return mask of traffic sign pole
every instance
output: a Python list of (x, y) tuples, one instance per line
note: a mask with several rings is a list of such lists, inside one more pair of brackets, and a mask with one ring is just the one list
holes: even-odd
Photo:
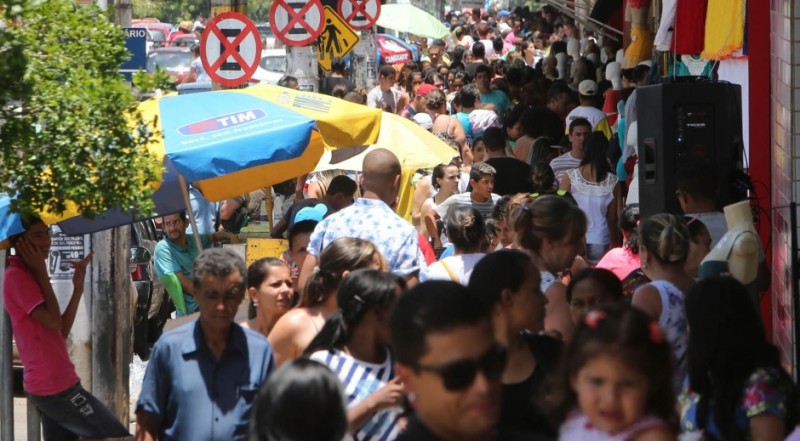
[(319, 87), (317, 49), (315, 45), (298, 47), (287, 46), (287, 73), (297, 78), (298, 84), (298, 88), (305, 91), (318, 92)]
[(375, 25), (381, 13), (381, 0), (338, 0), (338, 13), (350, 28), (361, 31), (361, 38), (352, 50), (351, 55), (351, 66), (352, 78), (357, 88), (363, 88), (370, 89), (375, 85), (377, 72), (377, 65)]
[[(228, 12), (238, 12), (246, 15), (247, 5), (247, 0), (210, 0), (210, 16), (212, 19), (221, 14)], [(212, 79), (212, 90), (219, 90), (228, 89), (229, 87), (224, 86)], [(203, 34), (205, 34), (204, 30)]]
[(361, 31), (361, 39), (356, 45), (351, 53), (351, 65), (352, 79), (357, 89), (362, 88), (369, 90), (376, 85), (377, 77), (377, 61), (376, 34), (373, 28)]
[(214, 82), (226, 87), (236, 87), (248, 82), (259, 66), (261, 51), (261, 39), (255, 26), (245, 15), (234, 12), (227, 12), (216, 16), (209, 22), (202, 36), (200, 44), (201, 52), (200, 57), (206, 73)]

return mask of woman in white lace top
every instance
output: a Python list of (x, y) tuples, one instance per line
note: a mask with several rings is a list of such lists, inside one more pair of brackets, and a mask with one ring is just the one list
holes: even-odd
[(620, 246), (621, 242), (620, 232), (617, 227), (618, 216), (622, 208), (622, 198), (619, 180), (612, 172), (606, 154), (608, 146), (608, 141), (602, 132), (593, 132), (584, 143), (584, 157), (579, 167), (567, 172), (562, 179), (560, 188), (571, 193), (588, 218), (588, 227), (586, 235), (586, 259), (593, 264), (597, 263), (610, 248)]

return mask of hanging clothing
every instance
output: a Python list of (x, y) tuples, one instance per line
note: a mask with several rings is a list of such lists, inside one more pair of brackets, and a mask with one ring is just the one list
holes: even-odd
[(675, 18), (672, 49), (675, 54), (698, 54), (703, 51), (704, 45), (706, 16), (708, 5), (708, 0), (677, 0), (677, 9)]
[(744, 45), (745, 12), (746, 0), (709, 0), (708, 5), (705, 29), (704, 46), (702, 57), (714, 60), (718, 60), (731, 56), (734, 52), (742, 50)]
[(625, 49), (622, 67), (624, 69), (636, 67), (641, 61), (650, 60), (652, 57), (654, 37), (654, 33), (649, 28), (645, 27), (640, 28), (635, 25), (631, 27), (631, 44)]
[(656, 34), (654, 42), (655, 46), (658, 51), (669, 51), (675, 28), (674, 25), (676, 20), (677, 0), (663, 0), (660, 24)]

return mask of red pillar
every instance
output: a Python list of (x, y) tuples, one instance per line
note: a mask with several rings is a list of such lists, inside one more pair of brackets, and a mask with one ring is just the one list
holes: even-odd
[[(770, 109), (771, 96), (770, 57), (771, 52), (770, 41), (770, 8), (766, 7), (760, 2), (751, 1), (747, 2), (749, 91), (750, 130), (749, 145), (749, 174), (755, 186), (759, 205), (763, 209), (759, 216), (759, 222), (757, 226), (766, 254), (767, 263), (771, 265), (771, 249), (766, 249), (771, 243), (770, 239), (771, 233), (770, 217), (771, 207), (771, 131), (772, 117)], [(768, 337), (772, 337), (772, 312), (770, 291), (762, 297), (761, 310)]]

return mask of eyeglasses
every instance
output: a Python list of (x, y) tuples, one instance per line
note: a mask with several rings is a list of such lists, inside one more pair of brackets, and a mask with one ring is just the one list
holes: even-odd
[(433, 366), (417, 365), (416, 368), (421, 371), (431, 372), (436, 374), (441, 377), (445, 388), (450, 391), (460, 391), (469, 387), (474, 381), (476, 375), (479, 370), (490, 380), (495, 380), (499, 378), (505, 368), (507, 359), (507, 350), (505, 346), (499, 344), (495, 344), (483, 355), (477, 359), (459, 360), (440, 367)]

